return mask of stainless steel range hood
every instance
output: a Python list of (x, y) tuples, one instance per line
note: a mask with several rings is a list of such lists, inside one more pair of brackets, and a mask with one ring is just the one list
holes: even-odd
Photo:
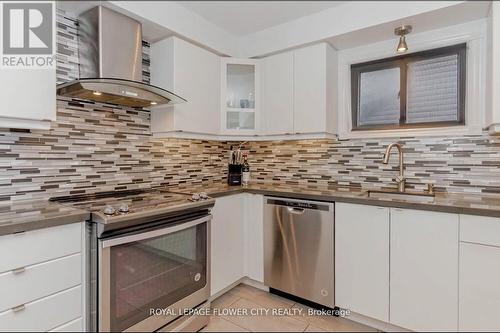
[(80, 79), (58, 85), (57, 90), (58, 95), (63, 96), (140, 108), (163, 104), (170, 104), (186, 102), (183, 98), (162, 88), (150, 85), (142, 82), (142, 27), (141, 23), (129, 17), (102, 6), (98, 6), (85, 12), (79, 16), (79, 47)]

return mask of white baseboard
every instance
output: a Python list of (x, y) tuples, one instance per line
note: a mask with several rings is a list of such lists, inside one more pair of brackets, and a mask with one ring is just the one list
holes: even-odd
[(247, 277), (244, 277), (241, 282), (242, 283), (249, 286), (259, 289), (264, 291), (269, 292), (269, 287), (266, 286), (261, 282), (251, 279)]
[(269, 288), (262, 283), (258, 281), (253, 280), (247, 277), (243, 277), (215, 294), (210, 297), (210, 301), (212, 301), (216, 299), (229, 291), (235, 287), (240, 284), (243, 284), (248, 285), (267, 292), (269, 291)]
[(345, 318), (358, 323), (369, 326), (381, 331), (386, 332), (411, 332), (411, 331), (379, 320), (368, 317), (351, 311), (349, 315), (345, 317)]

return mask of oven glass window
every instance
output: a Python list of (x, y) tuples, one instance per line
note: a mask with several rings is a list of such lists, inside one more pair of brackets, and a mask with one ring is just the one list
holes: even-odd
[(110, 317), (111, 331), (122, 331), (145, 319), (150, 316), (150, 309), (164, 309), (206, 286), (207, 259), (207, 227), (205, 222), (196, 226), (173, 233), (141, 241), (114, 246), (110, 248)]

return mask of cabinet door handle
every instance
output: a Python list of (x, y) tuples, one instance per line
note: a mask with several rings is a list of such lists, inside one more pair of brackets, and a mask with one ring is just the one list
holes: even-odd
[(14, 312), (18, 312), (21, 311), (25, 309), (25, 305), (24, 304), (20, 304), (22, 305), (19, 305), (15, 307), (14, 307), (10, 309)]
[(13, 268), (12, 273), (17, 274), (19, 274), (25, 272), (25, 267), (20, 267), (15, 269), (14, 270)]

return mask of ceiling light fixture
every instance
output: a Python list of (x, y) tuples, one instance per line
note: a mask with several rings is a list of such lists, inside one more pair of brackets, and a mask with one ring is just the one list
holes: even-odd
[(406, 42), (405, 37), (407, 34), (411, 33), (412, 29), (412, 25), (403, 25), (399, 27), (396, 27), (394, 31), (395, 35), (400, 36), (399, 41), (397, 48), (397, 52), (399, 53), (403, 53), (407, 51), (408, 47)]
[(152, 102), (151, 100), (150, 105), (157, 105), (157, 102), (153, 101)]
[(98, 91), (94, 91), (93, 94), (93, 95), (100, 96), (102, 95), (102, 93)]

